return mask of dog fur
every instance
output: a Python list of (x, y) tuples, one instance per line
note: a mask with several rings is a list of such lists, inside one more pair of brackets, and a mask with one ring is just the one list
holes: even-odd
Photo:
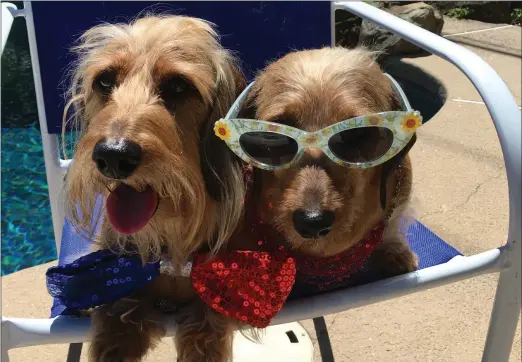
[[(412, 179), (411, 163), (407, 155), (400, 160), (398, 166), (386, 179), (386, 208), (382, 208), (380, 201), (380, 190), (383, 165), (365, 169), (352, 169), (338, 165), (325, 156), (320, 149), (309, 148), (298, 163), (289, 168), (272, 172), (256, 170), (254, 181), (259, 192), (259, 203), (260, 211), (284, 237), (291, 248), (306, 254), (325, 257), (338, 254), (348, 249), (364, 237), (381, 220), (387, 215), (391, 215), (390, 221), (385, 230), (384, 240), (372, 254), (373, 264), (381, 269), (384, 276), (391, 276), (411, 271), (417, 268), (417, 258), (409, 249), (405, 241), (404, 228), (399, 227), (399, 220), (408, 218)], [(258, 76), (240, 117), (260, 119), (292, 126), (311, 132), (316, 131), (349, 118), (400, 109), (400, 104), (392, 89), (391, 84), (375, 61), (375, 54), (361, 48), (350, 50), (337, 47), (292, 52), (271, 64)], [(316, 207), (336, 213), (332, 229), (326, 236), (315, 239), (305, 239), (296, 232), (292, 222), (292, 214), (295, 210)]]
[[(240, 167), (231, 157), (228, 149), (213, 133), (214, 122), (224, 115), (246, 84), (233, 56), (221, 46), (211, 23), (191, 17), (146, 15), (127, 24), (102, 24), (84, 32), (74, 50), (79, 60), (73, 65), (69, 102), (64, 113), (64, 123), (73, 125), (80, 133), (71, 167), (66, 177), (65, 187), (67, 215), (78, 231), (95, 238), (96, 248), (122, 250), (137, 249), (144, 261), (165, 258), (180, 267), (195, 250), (215, 252), (229, 239), (241, 216), (245, 190)], [(224, 361), (231, 353), (231, 344), (204, 340), (210, 329), (219, 340), (219, 334), (231, 334), (227, 328), (214, 322), (215, 313), (198, 301), (189, 280), (162, 275), (142, 290), (115, 303), (96, 308), (92, 314), (92, 341), (89, 360), (99, 362), (139, 361), (165, 332), (160, 323), (161, 316), (154, 307), (157, 300), (168, 299), (182, 307), (176, 338), (179, 360), (183, 362), (200, 361)], [(108, 195), (122, 182), (140, 191), (150, 186), (159, 196), (159, 205), (153, 217), (143, 229), (132, 235), (120, 234), (105, 217), (94, 221), (96, 198), (101, 194), (104, 205)], [(122, 180), (108, 178), (98, 171), (92, 159), (93, 149), (101, 139), (127, 138), (142, 147), (142, 159), (137, 169), (128, 177)], [(172, 90), (172, 82), (182, 82), (184, 88)], [(69, 106), (74, 110), (74, 116), (67, 118)], [(101, 225), (98, 233), (95, 225)]]
[[(331, 162), (320, 150), (309, 149), (297, 165), (287, 169), (268, 171), (254, 169), (250, 193), (253, 201), (246, 205), (246, 214), (260, 214), (281, 234), (290, 248), (306, 254), (320, 256), (332, 256), (347, 250), (360, 240), (387, 215), (392, 215), (385, 230), (384, 239), (371, 255), (371, 262), (384, 278), (416, 270), (418, 258), (409, 249), (405, 241), (404, 228), (398, 222), (410, 216), (409, 203), (412, 181), (411, 163), (407, 155), (401, 159), (386, 179), (386, 206), (383, 211), (380, 200), (382, 165), (367, 169), (350, 169)], [(269, 65), (260, 73), (239, 117), (271, 121), (300, 128), (309, 131), (315, 131), (346, 119), (400, 108), (400, 103), (393, 92), (389, 81), (375, 62), (374, 54), (362, 49), (325, 48), (290, 53)], [(336, 212), (333, 229), (324, 237), (313, 239), (302, 238), (294, 229), (291, 213), (295, 210), (318, 204), (324, 209)], [(262, 338), (262, 330), (256, 329), (245, 330), (247, 326), (223, 316), (215, 316), (214, 321), (222, 320), (203, 332), (209, 345), (218, 345), (214, 341), (220, 342), (225, 353), (220, 354), (225, 362), (231, 360), (230, 347), (234, 329), (239, 329), (254, 340)], [(227, 244), (227, 249), (264, 250), (267, 246), (258, 246), (258, 235), (253, 235), (249, 217), (245, 217)], [(221, 326), (216, 332), (212, 327)]]

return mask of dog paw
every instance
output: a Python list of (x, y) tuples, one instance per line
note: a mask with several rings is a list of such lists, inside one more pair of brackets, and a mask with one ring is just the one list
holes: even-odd
[(152, 310), (144, 306), (137, 300), (130, 300), (125, 301), (123, 299), (111, 305), (107, 305), (97, 308), (93, 313), (92, 317), (93, 337), (89, 352), (91, 362), (139, 362), (146, 353), (155, 346), (157, 342), (164, 334), (164, 329), (159, 323), (154, 321), (156, 316), (152, 314)]
[(175, 338), (175, 342), (178, 358), (178, 362), (228, 362), (232, 361), (233, 330), (230, 325), (230, 320), (226, 317), (210, 309), (200, 301), (192, 304), (178, 314), (179, 318)]
[(100, 362), (131, 362), (131, 360), (125, 359), (122, 354), (120, 349), (115, 345), (110, 345), (103, 343), (99, 343), (93, 342), (90, 347), (89, 352), (90, 357), (89, 360), (93, 362), (95, 361)]
[(412, 272), (418, 269), (418, 258), (416, 254), (409, 250), (406, 250), (391, 256), (393, 256), (393, 260), (390, 263), (390, 270), (393, 271), (395, 270), (398, 274), (400, 274)]
[(385, 241), (372, 253), (371, 260), (372, 266), (379, 270), (380, 274), (384, 277), (390, 277), (412, 272), (418, 269), (418, 256), (410, 250), (407, 244), (402, 241)]
[[(131, 342), (123, 344), (121, 343), (111, 344), (103, 342), (93, 342), (90, 347), (89, 352), (89, 361), (94, 362), (137, 362), (141, 361), (141, 355), (145, 354), (146, 350), (141, 351), (137, 351), (135, 345), (131, 347), (132, 351), (127, 347)], [(134, 357), (129, 355), (134, 354)]]

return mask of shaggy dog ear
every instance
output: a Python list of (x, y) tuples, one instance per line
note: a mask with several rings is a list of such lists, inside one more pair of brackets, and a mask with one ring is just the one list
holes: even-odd
[[(262, 183), (264, 170), (252, 166), (242, 166), (244, 167), (248, 167), (251, 169), (251, 173), (249, 187), (249, 197), (251, 202), (255, 205), (261, 202), (262, 196)], [(251, 89), (241, 109), (238, 114), (238, 118), (253, 119), (257, 119), (257, 111), (256, 100), (258, 93), (258, 88), (255, 84)], [(243, 165), (246, 164), (242, 161), (241, 161)]]
[(400, 95), (395, 92), (394, 91), (390, 97), (391, 110), (394, 111), (401, 111), (402, 109), (402, 105), (400, 99)]
[(257, 119), (257, 109), (255, 104), (257, 92), (257, 89), (255, 85), (249, 90), (249, 95), (248, 93), (247, 97), (238, 114), (238, 118), (253, 119)]
[[(386, 194), (388, 178), (391, 172), (403, 162), (404, 158), (407, 154), (416, 141), (416, 134), (414, 134), (408, 144), (396, 155), (391, 159), (386, 162), (382, 165), (381, 179), (380, 192), (380, 200), (383, 211), (386, 209), (386, 204), (387, 196)], [(402, 110), (402, 105), (400, 99), (400, 95), (394, 91), (390, 97), (390, 103), (392, 111), (398, 111)]]
[(242, 176), (241, 172), (240, 161), (237, 157), (228, 147), (225, 142), (216, 136), (214, 132), (214, 125), (216, 121), (225, 116), (235, 100), (246, 86), (245, 78), (239, 68), (234, 64), (232, 60), (226, 60), (227, 64), (223, 65), (223, 76), (217, 83), (210, 118), (201, 131), (200, 144), (200, 160), (201, 168), (207, 191), (212, 198), (217, 201), (227, 201), (226, 198), (235, 193), (238, 189), (238, 182), (242, 182)]

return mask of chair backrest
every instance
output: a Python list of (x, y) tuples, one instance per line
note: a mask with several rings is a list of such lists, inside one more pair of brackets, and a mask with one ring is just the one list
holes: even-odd
[(48, 130), (52, 134), (60, 133), (64, 101), (63, 74), (68, 64), (74, 59), (68, 51), (75, 39), (83, 32), (94, 25), (104, 22), (124, 22), (146, 9), (157, 11), (198, 17), (215, 23), (222, 38), (222, 43), (226, 48), (236, 51), (242, 62), (245, 73), (250, 80), (256, 71), (264, 67), (268, 61), (275, 59), (291, 50), (326, 46), (331, 44), (331, 11), (329, 2), (217, 2), (213, 1), (199, 2), (167, 2), (160, 5), (148, 2), (80, 2), (32, 2), (34, 22)]

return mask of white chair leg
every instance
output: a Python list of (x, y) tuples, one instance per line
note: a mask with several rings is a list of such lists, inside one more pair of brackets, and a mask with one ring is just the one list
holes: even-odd
[(486, 341), (482, 359), (482, 362), (507, 362), (509, 359), (518, 322), (521, 311), (521, 253), (521, 247), (515, 243), (510, 244), (511, 249), (508, 255), (507, 262), (509, 267), (501, 271), (499, 278)]
[(9, 358), (8, 351), (6, 349), (2, 349), (1, 352), (0, 361), (3, 362), (9, 362)]

